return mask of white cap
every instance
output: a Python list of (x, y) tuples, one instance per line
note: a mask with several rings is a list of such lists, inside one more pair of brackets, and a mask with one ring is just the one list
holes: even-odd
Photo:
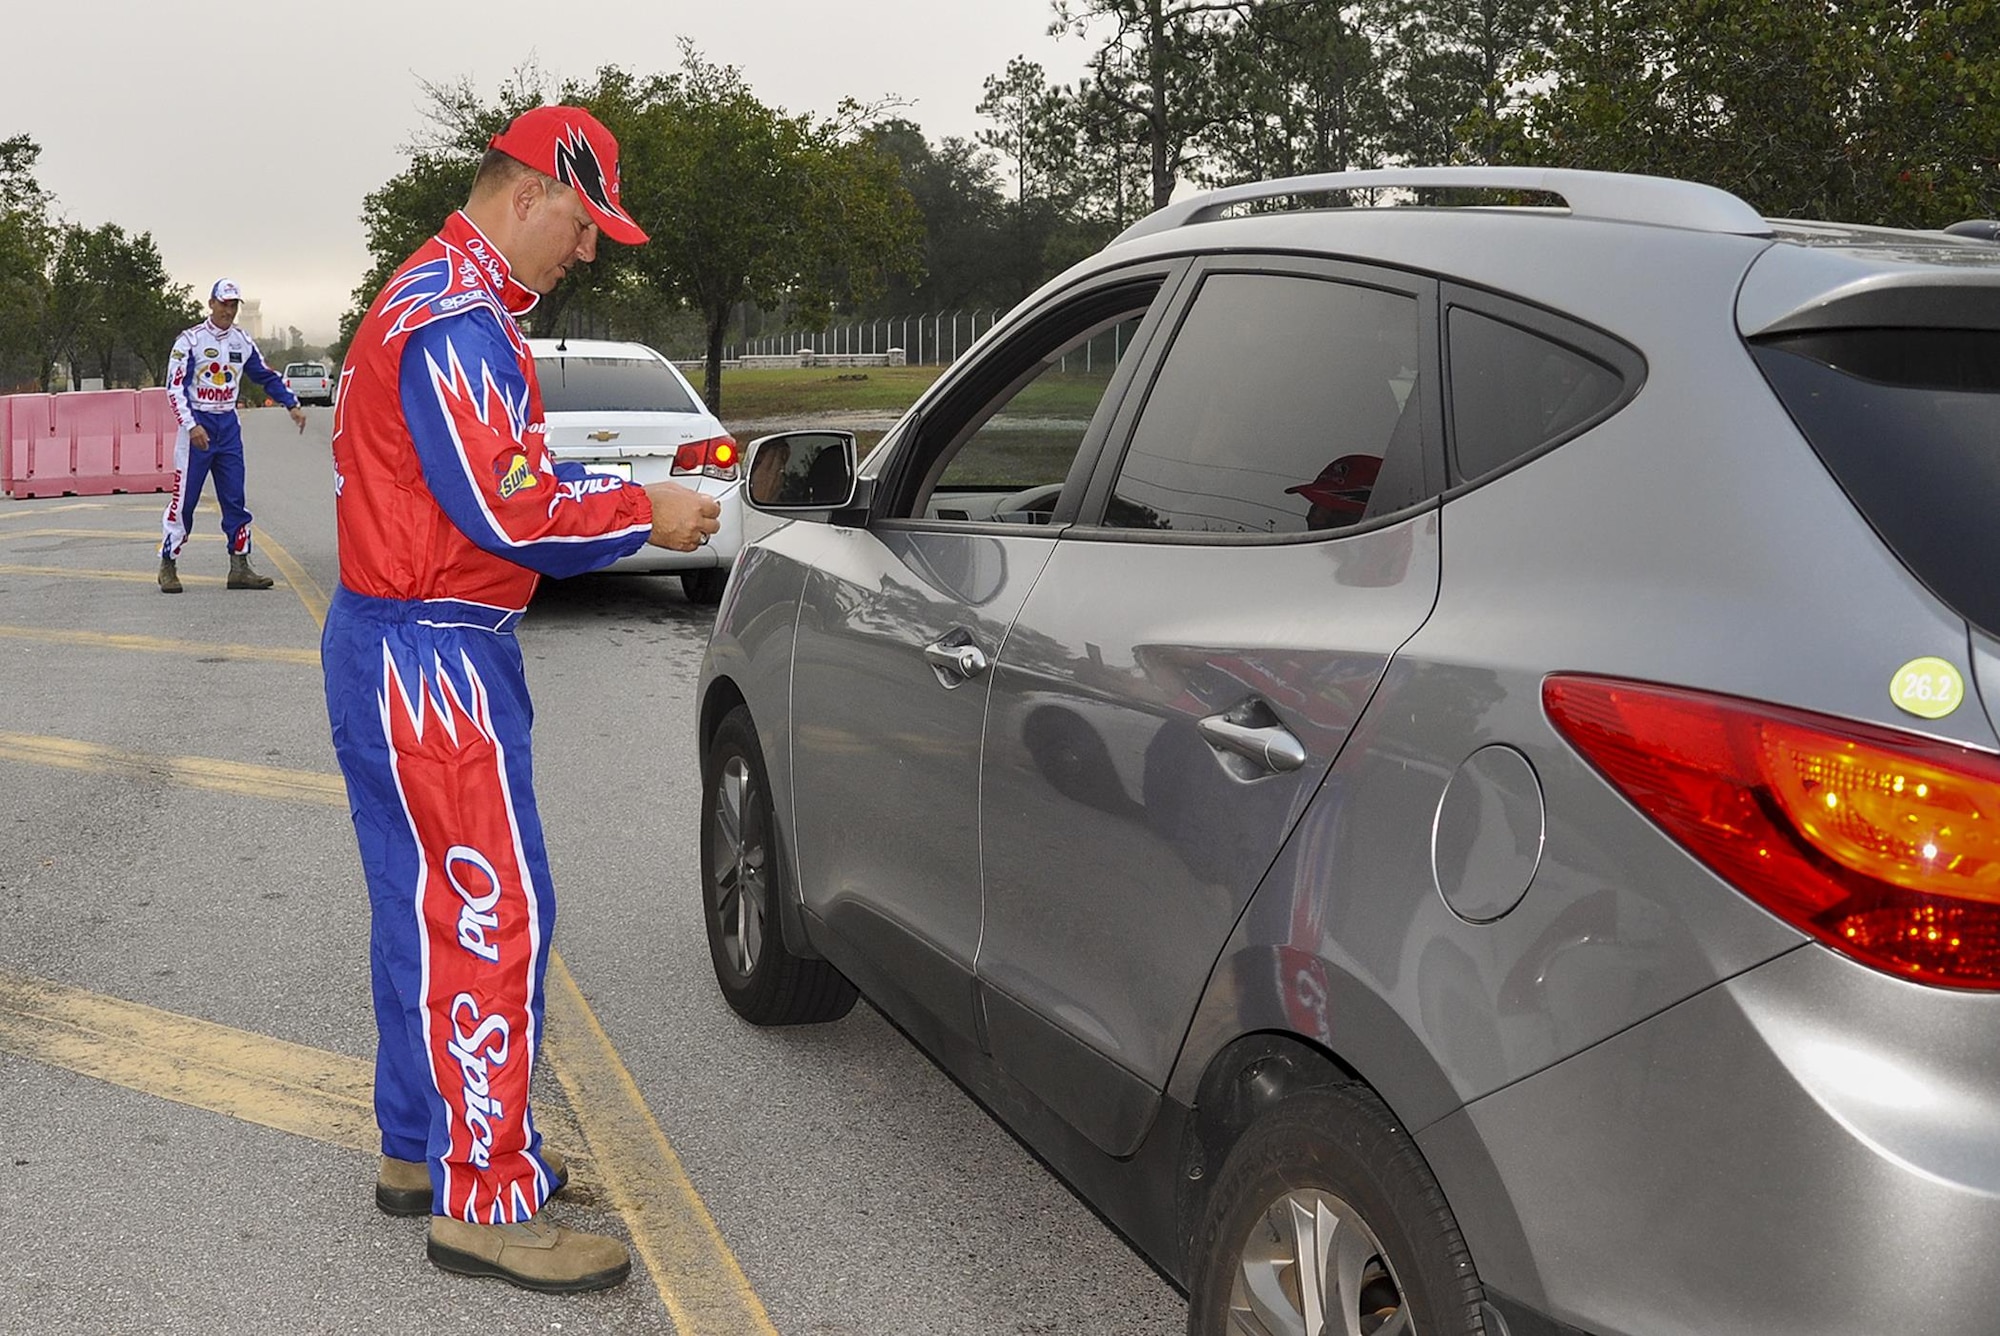
[(211, 291), (211, 298), (220, 301), (240, 300), (242, 294), (237, 284), (232, 279), (225, 278), (217, 280)]

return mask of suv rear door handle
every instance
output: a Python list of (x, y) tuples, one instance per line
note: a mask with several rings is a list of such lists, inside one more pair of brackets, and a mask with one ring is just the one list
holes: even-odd
[(941, 683), (949, 689), (985, 672), (989, 665), (986, 657), (977, 645), (947, 637), (924, 647), (924, 657), (936, 672)]
[(1228, 714), (1218, 714), (1198, 720), (1197, 729), (1210, 746), (1240, 756), (1272, 774), (1294, 771), (1302, 767), (1307, 758), (1303, 744), (1283, 726), (1252, 727), (1232, 721)]

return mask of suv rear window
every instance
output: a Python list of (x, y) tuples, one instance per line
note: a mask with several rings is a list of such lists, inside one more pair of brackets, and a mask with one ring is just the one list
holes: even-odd
[(546, 412), (589, 411), (694, 413), (701, 410), (679, 380), (664, 363), (640, 358), (585, 358), (551, 354), (534, 359)]
[(1898, 328), (1811, 331), (1774, 338), (1752, 348), (1758, 365), (1812, 446), (1847, 494), (1897, 556), (1950, 607), (1989, 634), (2000, 635), (2000, 545), (1991, 540), (1995, 515), (2000, 513), (2000, 331)]
[(323, 377), (327, 374), (323, 365), (307, 363), (296, 363), (287, 365), (284, 375), (294, 377)]

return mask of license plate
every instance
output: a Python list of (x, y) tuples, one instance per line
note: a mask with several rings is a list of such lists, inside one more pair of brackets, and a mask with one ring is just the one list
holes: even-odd
[(626, 461), (590, 461), (584, 463), (584, 469), (592, 473), (618, 477), (628, 481), (632, 480), (632, 465)]

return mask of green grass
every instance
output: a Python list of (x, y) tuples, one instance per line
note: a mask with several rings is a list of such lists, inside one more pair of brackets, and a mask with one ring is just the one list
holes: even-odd
[(749, 370), (725, 370), (722, 376), (722, 415), (725, 421), (754, 422), (803, 414), (857, 411), (901, 413), (942, 373), (939, 367), (859, 368), (830, 368)]
[[(722, 420), (753, 423), (805, 414), (851, 412), (900, 412), (908, 408), (943, 371), (938, 367), (859, 368), (827, 368), (724, 371), (722, 379)], [(1093, 374), (1048, 372), (1009, 405), (1010, 414), (1089, 418), (1103, 393), (1109, 371)]]

